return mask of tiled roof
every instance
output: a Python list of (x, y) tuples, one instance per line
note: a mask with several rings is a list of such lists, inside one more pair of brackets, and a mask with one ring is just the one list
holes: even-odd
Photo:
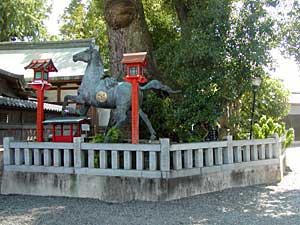
[(80, 116), (78, 117), (61, 117), (51, 118), (47, 120), (46, 120), (42, 123), (46, 124), (50, 124), (57, 123), (55, 124), (66, 123), (64, 124), (71, 123), (78, 123), (82, 121), (87, 121), (91, 119), (85, 116)]
[[(0, 106), (14, 107), (22, 109), (36, 109), (37, 107), (37, 102), (35, 101), (12, 98), (0, 96)], [(45, 103), (44, 102), (44, 107), (45, 111), (50, 111), (61, 112), (62, 110), (62, 106), (53, 104)]]
[(122, 64), (139, 63), (144, 63), (146, 59), (147, 52), (140, 52), (136, 53), (127, 53), (123, 54), (123, 58), (121, 62)]
[(17, 79), (21, 80), (22, 78), (24, 81), (24, 77), (23, 75), (11, 73), (0, 68), (0, 75), (4, 75), (5, 76), (13, 79)]
[(58, 72), (56, 68), (53, 63), (52, 59), (33, 59), (30, 64), (23, 68), (26, 69), (33, 69), (39, 71), (43, 70), (43, 69), (49, 72)]
[(35, 49), (55, 49), (70, 48), (85, 47), (83, 48), (89, 47), (90, 44), (95, 42), (94, 38), (90, 38), (92, 39), (81, 39), (73, 40), (53, 41), (33, 42), (0, 42), (0, 50), (16, 50)]

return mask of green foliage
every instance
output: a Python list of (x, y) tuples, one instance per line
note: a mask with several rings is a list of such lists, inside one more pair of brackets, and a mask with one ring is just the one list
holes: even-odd
[(262, 116), (258, 123), (255, 123), (253, 126), (253, 137), (257, 139), (262, 139), (272, 137), (270, 136), (276, 133), (280, 136), (280, 137), (284, 135), (285, 131), (285, 125), (284, 123), (280, 123), (274, 122), (275, 121), (271, 118), (266, 117), (268, 116)]
[(94, 168), (99, 168), (98, 164), (99, 166), (99, 159), (100, 155), (99, 151), (95, 151), (94, 160)]
[[(175, 116), (175, 110), (174, 101), (172, 98), (168, 97), (163, 98), (152, 92), (145, 92), (143, 104), (143, 109), (145, 113), (149, 115), (152, 125), (156, 131), (158, 137), (168, 137), (174, 140), (179, 141), (180, 137), (185, 133), (181, 129), (181, 127)], [(147, 138), (148, 133), (146, 134), (141, 134)], [(147, 131), (147, 128), (141, 130)]]
[[(263, 67), (271, 66), (271, 58), (269, 52), (278, 42), (274, 28), (275, 24), (273, 20), (267, 13), (265, 7), (268, 1), (257, 1), (247, 0), (239, 7), (235, 7), (235, 1), (227, 0), (211, 0), (209, 1), (190, 1), (188, 17), (183, 34), (180, 39), (164, 45), (157, 52), (157, 60), (161, 69), (172, 85), (181, 90), (184, 94), (175, 101), (177, 117), (186, 131), (191, 131), (191, 127), (197, 127), (203, 131), (206, 124), (215, 125), (226, 113), (230, 116), (220, 125), (234, 132), (243, 118), (240, 114), (242, 103), (242, 97), (252, 89), (251, 78), (255, 75), (263, 76), (264, 72)], [(205, 136), (207, 132), (198, 132)], [(200, 141), (204, 136), (199, 136)]]
[[(103, 143), (105, 138), (106, 137), (102, 134), (96, 134), (92, 140), (92, 143)], [(99, 152), (97, 151), (95, 153), (94, 162), (94, 166), (96, 169), (98, 164), (99, 166)]]
[[(273, 78), (269, 77), (265, 77), (261, 85), (258, 90), (257, 94), (256, 109), (256, 115), (267, 115), (272, 118), (276, 121), (280, 121), (281, 120), (288, 115), (289, 109), (289, 97), (290, 93), (289, 91), (280, 80)], [(242, 100), (244, 104), (242, 109), (245, 111), (250, 111), (250, 98), (253, 98), (249, 96), (249, 92), (243, 96)]]
[(283, 147), (286, 148), (290, 146), (294, 140), (294, 129), (290, 128), (286, 133), (285, 128), (285, 123), (280, 123), (274, 122), (273, 118), (269, 118), (266, 116), (262, 116), (259, 121), (259, 122), (254, 124), (253, 129), (253, 137), (257, 139), (263, 139), (271, 137), (271, 135), (276, 134), (280, 135), (278, 136), (280, 137), (285, 136), (285, 140), (283, 143)]
[[(107, 133), (107, 135), (101, 134), (96, 134), (94, 138), (92, 139), (92, 143), (105, 143), (103, 142), (112, 143), (118, 143), (122, 142), (122, 135), (120, 129), (116, 128), (110, 128)], [(95, 152), (94, 163), (94, 167), (97, 168), (98, 168), (100, 156), (98, 151)], [(110, 165), (110, 160), (108, 162)]]
[(286, 133), (286, 138), (284, 142), (284, 148), (287, 148), (288, 147), (293, 143), (295, 135), (294, 133), (294, 129), (293, 128), (289, 128), (287, 132)]
[[(214, 123), (223, 112), (222, 104), (223, 100), (219, 93), (221, 81), (223, 75), (221, 62), (225, 60), (225, 44), (226, 34), (229, 27), (228, 19), (230, 11), (224, 2), (218, 1), (208, 1), (205, 9), (196, 6), (191, 12), (191, 17), (186, 26), (189, 28), (189, 35), (185, 35), (179, 40), (162, 47), (158, 52), (158, 61), (162, 69), (172, 84), (176, 84), (178, 89), (182, 90), (182, 96), (178, 97), (176, 105), (177, 110), (176, 114), (182, 125), (183, 130), (191, 132), (191, 127), (197, 127), (201, 129), (205, 123)], [(200, 140), (204, 137), (199, 137)]]
[(162, 137), (167, 137), (172, 135), (170, 131), (172, 131), (176, 126), (176, 121), (174, 121), (174, 117), (170, 116), (174, 113), (173, 103), (172, 99), (168, 97), (163, 99), (163, 98), (158, 97), (155, 93), (151, 92), (146, 92), (144, 98), (143, 105), (143, 109), (146, 113), (150, 115), (150, 120), (157, 133), (157, 136)]
[(103, 143), (105, 139), (105, 135), (103, 134), (96, 134), (92, 140), (92, 143)]
[[(144, 109), (149, 115), (155, 129), (160, 137), (168, 136), (177, 141), (202, 141), (208, 133), (207, 127), (220, 124), (222, 130), (229, 130), (235, 137), (242, 138), (249, 131), (251, 108), (253, 97), (251, 79), (254, 75), (264, 77), (263, 85), (258, 89), (254, 121), (257, 121), (262, 115), (266, 115), (276, 122), (280, 121), (288, 112), (288, 106), (287, 99), (288, 93), (279, 81), (268, 78), (264, 70), (272, 67), (272, 59), (269, 51), (280, 43), (279, 27), (276, 18), (272, 17), (267, 11), (277, 6), (279, 1), (273, 0), (254, 1), (250, 0), (239, 1), (233, 0), (188, 0), (184, 1), (148, 0), (143, 0), (144, 11), (149, 30), (152, 36), (156, 58), (160, 70), (164, 73), (161, 80), (168, 81), (171, 88), (182, 90), (182, 94), (172, 97), (161, 98), (152, 93), (147, 94), (143, 105)], [(72, 0), (64, 15), (62, 20), (64, 24), (61, 29), (64, 38), (84, 38), (95, 37), (102, 53), (104, 52), (104, 61), (108, 64), (108, 56), (107, 39), (105, 31), (103, 0), (89, 0), (86, 5), (77, 0)], [(178, 2), (185, 5), (186, 15), (184, 22), (179, 23), (175, 15), (177, 11), (172, 4)], [(295, 16), (300, 11), (294, 11)]]
[[(254, 122), (259, 120), (263, 115), (267, 115), (271, 119), (276, 122), (280, 121), (288, 115), (289, 109), (288, 96), (289, 98), (289, 90), (285, 88), (282, 82), (276, 79), (269, 77), (264, 77), (261, 86), (257, 89), (255, 105), (255, 109), (253, 117)], [(245, 134), (249, 132), (250, 128), (250, 120), (252, 111), (253, 95), (253, 91), (249, 91), (244, 93), (240, 100), (240, 105), (237, 115), (230, 118), (230, 122), (232, 127), (236, 127), (234, 134), (235, 138), (242, 139), (246, 138)]]
[(283, 39), (282, 41), (282, 45), (287, 54), (288, 54), (294, 57), (297, 62), (300, 63), (300, 22), (299, 24), (300, 18), (300, 1), (298, 0), (293, 0), (286, 3), (291, 3), (292, 1), (292, 6), (290, 11), (286, 14), (282, 13), (283, 14), (281, 24), (280, 22), (281, 28), (281, 34)]
[(60, 31), (62, 35), (63, 39), (74, 39), (91, 38), (95, 38), (96, 42), (100, 49), (103, 62), (106, 67), (108, 67), (109, 59), (108, 41), (106, 33), (106, 27), (102, 9), (99, 5), (103, 4), (97, 0), (89, 0), (84, 3), (80, 0), (72, 0), (69, 6), (65, 9), (64, 14), (61, 19), (62, 26), (60, 27)]
[(112, 143), (117, 143), (121, 142), (121, 139), (122, 135), (120, 129), (116, 128), (110, 128), (108, 132), (107, 131), (106, 139), (107, 137), (107, 142)]
[(10, 41), (11, 38), (15, 37), (21, 40), (36, 40), (45, 39), (47, 36), (47, 32), (43, 22), (43, 20), (47, 19), (50, 11), (50, 8), (44, 0), (13, 0), (15, 1), (7, 0), (1, 0), (0, 5), (0, 25), (1, 29), (0, 36), (0, 42), (6, 41)]
[(162, 46), (166, 44), (179, 38), (180, 34), (178, 31), (178, 27), (179, 27), (175, 12), (172, 7), (163, 0), (142, 0), (143, 3), (146, 21), (153, 41), (154, 50), (158, 49)]
[(117, 143), (121, 142), (122, 135), (120, 129), (116, 128), (110, 128), (107, 133), (106, 135), (102, 134), (96, 134), (95, 136), (92, 140), (93, 143), (102, 143), (106, 142), (111, 143)]
[[(157, 137), (167, 137), (174, 141), (179, 142), (198, 142), (203, 140), (207, 133), (206, 129), (198, 124), (194, 124), (193, 127), (185, 127), (182, 122), (183, 120), (178, 113), (177, 108), (175, 96), (172, 97), (160, 96), (153, 92), (145, 93), (143, 105), (143, 109), (149, 116), (151, 122), (157, 133)], [(143, 136), (147, 137), (148, 133), (144, 134), (142, 133)], [(147, 130), (146, 128), (140, 130)]]

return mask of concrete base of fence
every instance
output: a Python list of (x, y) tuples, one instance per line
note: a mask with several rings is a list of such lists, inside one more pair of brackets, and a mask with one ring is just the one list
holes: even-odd
[(1, 192), (1, 186), (2, 180), (3, 166), (4, 165), (3, 160), (3, 151), (4, 153), (3, 148), (0, 147), (0, 194)]
[[(177, 171), (174, 170), (167, 174), (161, 175), (168, 178), (152, 178), (118, 177), (112, 177), (95, 175), (77, 174), (66, 174), (18, 172), (9, 169), (9, 165), (4, 171), (2, 181), (2, 189), (0, 189), (2, 194), (17, 194), (47, 196), (59, 196), (89, 198), (94, 198), (110, 202), (122, 202), (135, 200), (154, 201), (164, 201), (178, 199), (185, 197), (189, 197), (203, 193), (218, 191), (229, 188), (247, 186), (259, 184), (267, 184), (277, 182), (281, 180), (281, 171), (279, 159), (268, 160), (239, 163), (210, 167), (199, 168), (196, 172), (194, 169), (189, 169)], [(185, 170), (188, 175), (192, 172), (193, 176), (182, 177)]]
[(283, 177), (287, 172), (287, 159), (286, 152), (287, 154), (286, 149), (281, 155), (279, 161), (280, 159), (280, 167), (281, 177)]

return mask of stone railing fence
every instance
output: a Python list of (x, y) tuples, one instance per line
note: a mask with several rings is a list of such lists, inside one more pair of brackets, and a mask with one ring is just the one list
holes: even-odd
[(273, 138), (265, 139), (233, 141), (231, 136), (228, 136), (226, 141), (182, 144), (170, 144), (169, 139), (160, 139), (158, 144), (103, 144), (87, 143), (81, 142), (81, 138), (74, 138), (74, 143), (30, 142), (17, 142), (12, 138), (8, 137), (4, 138), (4, 170), (11, 171), (53, 173), (80, 174), (107, 176), (133, 177), (154, 178), (171, 178), (197, 175), (222, 169), (227, 166), (245, 166), (249, 163), (268, 164), (272, 164), (276, 163), (281, 155), (281, 139), (276, 134)]

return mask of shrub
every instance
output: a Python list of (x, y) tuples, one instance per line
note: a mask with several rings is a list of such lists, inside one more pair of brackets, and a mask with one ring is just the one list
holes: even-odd
[(105, 142), (114, 143), (118, 143), (122, 141), (121, 138), (122, 137), (121, 134), (122, 136), (120, 129), (116, 128), (110, 128), (107, 133), (106, 137), (105, 138)]
[(289, 129), (286, 133), (285, 127), (285, 123), (280, 123), (274, 122), (273, 118), (268, 118), (264, 115), (259, 121), (259, 122), (254, 124), (253, 129), (253, 137), (258, 139), (262, 139), (271, 137), (271, 135), (277, 133), (280, 137), (285, 135), (285, 140), (283, 143), (283, 147), (286, 148), (290, 146), (294, 140), (294, 130), (293, 128), (289, 128)]
[(286, 133), (286, 138), (284, 142), (284, 148), (287, 148), (288, 147), (293, 143), (294, 139), (294, 130), (293, 128), (289, 128), (289, 129)]
[[(121, 133), (120, 129), (116, 128), (110, 128), (108, 131), (106, 136), (103, 134), (96, 134), (94, 138), (92, 140), (93, 143), (102, 143), (106, 142), (111, 143), (116, 143), (121, 142)], [(95, 151), (94, 162), (94, 167), (97, 168), (98, 168), (100, 156), (99, 153), (99, 151)], [(110, 163), (110, 161), (107, 162)]]
[(116, 128), (110, 128), (107, 133), (107, 135), (101, 134), (96, 134), (94, 138), (92, 139), (92, 143), (102, 143), (106, 142), (111, 143), (117, 143), (122, 141), (121, 138), (121, 133), (120, 129)]
[(280, 123), (274, 122), (275, 121), (271, 118), (267, 118), (265, 115), (260, 118), (259, 122), (254, 124), (253, 127), (253, 137), (259, 139), (269, 138), (272, 135), (276, 133), (280, 136), (283, 136), (285, 133), (285, 125), (284, 123)]
[(92, 140), (92, 143), (103, 143), (105, 139), (105, 136), (102, 134), (96, 134)]

